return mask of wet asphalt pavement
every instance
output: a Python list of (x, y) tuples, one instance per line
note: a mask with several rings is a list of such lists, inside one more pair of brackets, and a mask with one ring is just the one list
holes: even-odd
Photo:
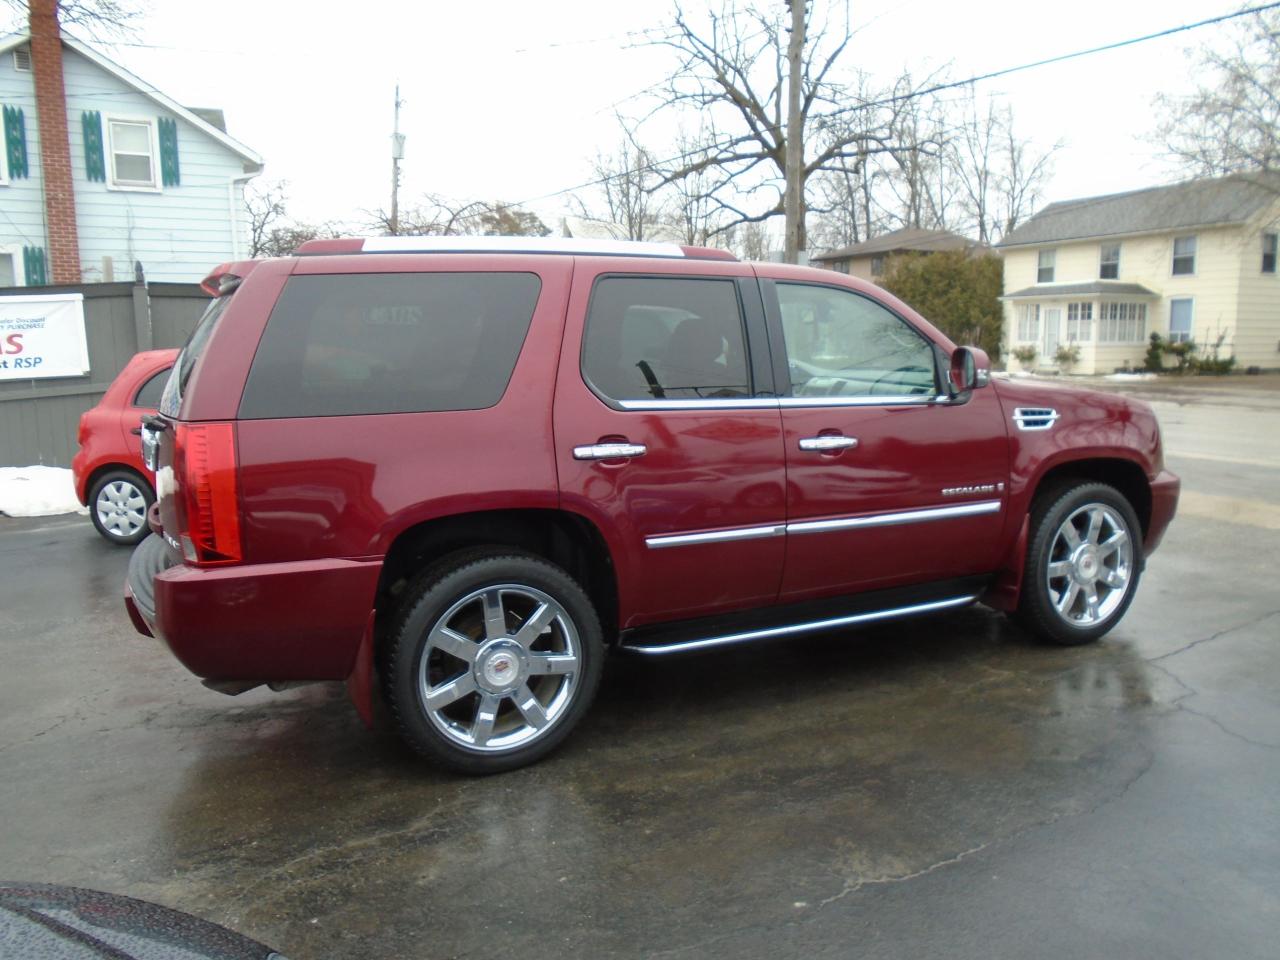
[(1187, 504), (1152, 561), (1127, 619), (1096, 647), (1044, 649), (984, 607), (918, 621), (660, 662), (612, 659), (595, 709), (561, 752), (534, 768), (484, 780), (458, 779), (415, 760), (393, 737), (364, 730), (339, 685), (228, 697), (205, 690), (155, 643), (134, 633), (119, 601), (128, 555), (100, 541), (84, 517), (0, 521), (0, 879), (75, 884), (151, 900), (224, 924), (297, 958), (596, 957), (1276, 957), (1280, 922), (1280, 391), (1220, 399), (1158, 396), (1173, 468), (1185, 477)]

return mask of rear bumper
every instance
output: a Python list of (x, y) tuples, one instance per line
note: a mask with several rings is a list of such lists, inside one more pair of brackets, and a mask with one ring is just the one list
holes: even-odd
[(1181, 484), (1180, 478), (1165, 469), (1151, 482), (1151, 516), (1144, 543), (1144, 551), (1147, 556), (1157, 549), (1169, 524), (1175, 515)]
[(124, 602), (134, 625), (141, 633), (158, 637), (191, 672), (204, 679), (253, 681), (342, 680), (350, 675), (372, 610), (381, 561), (323, 560), (202, 568), (173, 563), (163, 539), (153, 533), (136, 548), (130, 564)]

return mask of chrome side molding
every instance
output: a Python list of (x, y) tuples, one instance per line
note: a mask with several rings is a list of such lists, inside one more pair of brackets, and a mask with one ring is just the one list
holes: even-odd
[(899, 525), (994, 513), (1002, 509), (1002, 501), (997, 500), (984, 501), (882, 514), (824, 520), (794, 522), (786, 525), (787, 534), (814, 533), (857, 528)]
[(776, 524), (745, 528), (697, 533), (656, 536), (646, 538), (646, 544), (649, 549), (659, 549), (685, 545), (723, 542), (773, 537), (784, 535), (786, 528), (784, 524)]
[(1049, 430), (1061, 416), (1054, 408), (1041, 407), (1019, 407), (1014, 410), (1012, 417), (1020, 430), (1029, 431)]
[(619, 648), (631, 652), (653, 656), (682, 653), (770, 638), (818, 631), (884, 620), (900, 618), (964, 606), (977, 601), (977, 594), (972, 594), (928, 602), (775, 627), (708, 637), (662, 645), (637, 645), (622, 643)]

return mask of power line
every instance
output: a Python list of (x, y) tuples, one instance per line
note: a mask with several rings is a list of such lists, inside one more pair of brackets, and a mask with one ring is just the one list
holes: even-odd
[[(944, 83), (879, 100), (860, 103), (815, 115), (818, 119), (836, 116), (849, 112), (894, 104), (950, 89), (968, 86), (1015, 73), (1125, 47), (1232, 20), (1241, 17), (1280, 8), (1280, 2), (1272, 2), (1191, 23), (1180, 25), (1153, 33), (977, 75), (961, 80)], [(553, 198), (607, 183), (638, 172), (655, 171), (664, 166), (731, 146), (741, 138), (735, 138), (701, 147), (627, 171), (611, 174), (522, 201), (517, 206)]]

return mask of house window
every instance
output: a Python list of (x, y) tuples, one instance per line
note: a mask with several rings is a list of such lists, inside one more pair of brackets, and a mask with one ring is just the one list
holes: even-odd
[(1176, 276), (1181, 275), (1194, 275), (1196, 267), (1197, 237), (1195, 235), (1175, 238), (1172, 265), (1172, 274)]
[(0, 250), (0, 288), (20, 286), (21, 273), (19, 267), (18, 255), (7, 250)]
[(1038, 264), (1037, 283), (1050, 283), (1054, 281), (1056, 256), (1056, 250), (1052, 249), (1040, 251), (1038, 257)]
[(1093, 302), (1073, 302), (1068, 304), (1067, 341), (1073, 342), (1088, 342), (1092, 341), (1091, 332), (1091, 326), (1093, 315)]
[(1146, 303), (1106, 302), (1099, 305), (1099, 319), (1098, 340), (1102, 343), (1135, 343), (1144, 342), (1146, 335)]
[(1040, 338), (1040, 304), (1024, 304), (1019, 307), (1018, 326), (1018, 339), (1022, 342), (1038, 342)]
[(1262, 233), (1262, 255), (1261, 272), (1265, 274), (1277, 274), (1277, 261), (1278, 241), (1280, 241), (1280, 235), (1275, 232)]
[(1099, 279), (1117, 279), (1119, 274), (1120, 244), (1105, 244), (1101, 246)]
[(870, 268), (871, 276), (876, 277), (883, 276), (885, 260), (884, 256), (872, 256), (870, 262)]
[(156, 187), (155, 166), (155, 134), (153, 122), (148, 120), (130, 120), (108, 119), (111, 166), (111, 181), (114, 186), (152, 188)]
[(836, 272), (840, 272), (845, 274), (849, 273), (849, 260), (837, 260), (833, 262), (833, 268)]
[(1170, 301), (1169, 341), (1175, 343), (1191, 341), (1193, 315), (1193, 298), (1179, 298)]

